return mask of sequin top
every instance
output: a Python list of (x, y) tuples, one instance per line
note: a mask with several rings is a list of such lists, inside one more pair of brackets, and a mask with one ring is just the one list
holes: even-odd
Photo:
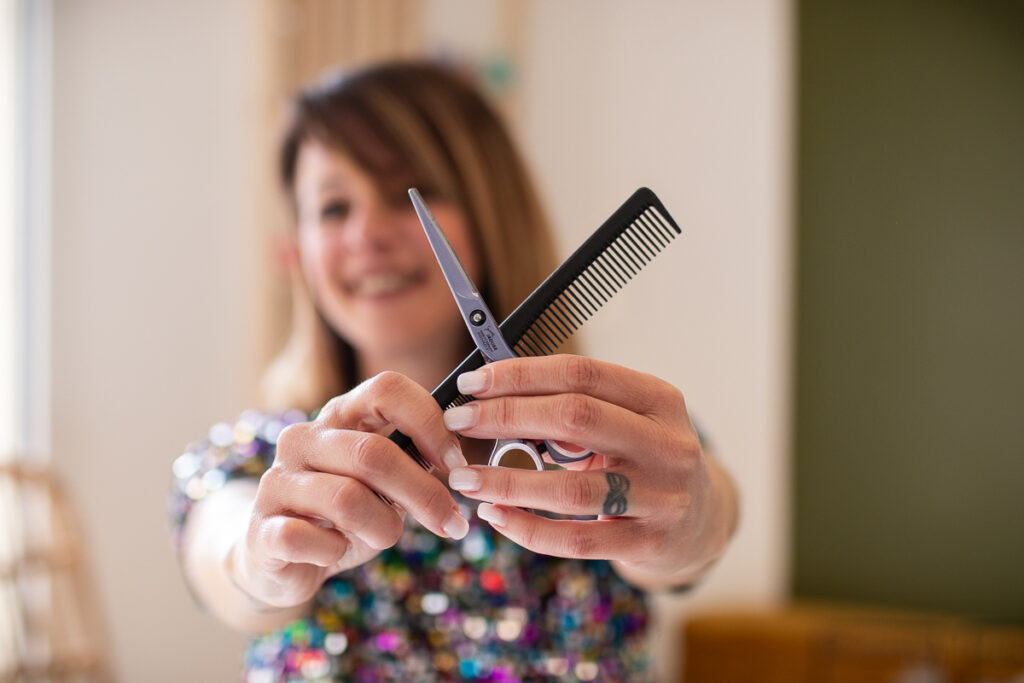
[[(461, 541), (439, 538), (408, 517), (399, 542), (367, 563), (329, 578), (315, 597), (311, 614), (278, 630), (252, 638), (245, 655), (242, 680), (246, 683), (365, 681), (645, 681), (650, 677), (646, 637), (648, 614), (644, 593), (621, 580), (606, 561), (569, 560), (533, 553), (509, 541), (475, 516), (476, 503), (452, 492), (471, 528)], [(170, 511), (176, 542), (192, 503), (233, 478), (259, 476), (272, 463), (278, 433), (289, 424), (308, 419), (300, 412), (272, 415), (248, 412), (235, 422), (215, 425), (204, 440), (191, 446), (175, 462)]]

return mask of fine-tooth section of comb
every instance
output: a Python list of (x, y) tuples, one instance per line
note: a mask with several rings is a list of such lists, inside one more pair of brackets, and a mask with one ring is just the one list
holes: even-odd
[[(538, 356), (556, 353), (557, 349), (681, 233), (680, 228), (654, 193), (649, 188), (640, 188), (514, 310), (500, 325), (503, 336), (518, 356)], [(480, 351), (474, 351), (434, 389), (432, 396), (443, 409), (465, 404), (474, 398), (457, 392), (457, 376), (484, 365)], [(432, 467), (407, 436), (395, 430), (389, 437), (426, 470)]]

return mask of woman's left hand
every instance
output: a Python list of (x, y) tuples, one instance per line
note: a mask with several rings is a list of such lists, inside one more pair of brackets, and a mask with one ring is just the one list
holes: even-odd
[[(503, 438), (554, 439), (594, 450), (595, 456), (559, 470), (536, 471), (501, 467), (474, 466), (451, 472), (448, 485), (481, 502), (477, 514), (510, 540), (535, 552), (564, 557), (613, 560), (624, 577), (647, 587), (690, 582), (722, 553), (736, 524), (736, 495), (729, 476), (703, 452), (679, 390), (655, 376), (580, 356), (557, 355), (507, 360), (490, 364), (459, 377), (459, 390), (478, 399), (445, 412), (446, 427), (465, 436), (484, 439)], [(527, 512), (524, 508), (595, 518), (591, 520), (554, 520)]]

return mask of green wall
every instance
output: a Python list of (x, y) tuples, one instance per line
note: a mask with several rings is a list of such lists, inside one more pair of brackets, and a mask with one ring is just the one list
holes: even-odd
[(846, 600), (950, 612), (985, 618), (1024, 621), (1024, 3), (873, 0), (822, 2), (807, 0), (798, 4), (798, 239), (793, 593), (798, 597)]

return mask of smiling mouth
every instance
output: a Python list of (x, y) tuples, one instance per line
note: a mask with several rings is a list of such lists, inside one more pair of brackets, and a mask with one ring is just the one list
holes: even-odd
[(364, 297), (380, 297), (400, 293), (418, 285), (424, 280), (420, 273), (383, 273), (379, 274), (368, 275), (347, 283), (345, 288), (350, 295)]

